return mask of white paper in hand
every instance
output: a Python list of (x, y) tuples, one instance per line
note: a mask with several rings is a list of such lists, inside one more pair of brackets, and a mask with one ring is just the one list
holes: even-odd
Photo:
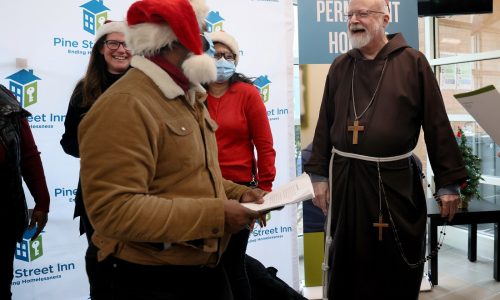
[(249, 203), (242, 203), (243, 206), (256, 211), (265, 211), (275, 209), (286, 205), (300, 202), (314, 198), (314, 190), (309, 175), (304, 173), (287, 184), (286, 184), (265, 195), (263, 204)]
[(455, 97), (486, 132), (493, 139), (496, 144), (500, 145), (500, 128), (498, 120), (498, 114), (500, 110), (500, 94), (496, 88), (492, 85), (490, 85), (480, 89), (466, 93), (458, 94), (454, 95)]

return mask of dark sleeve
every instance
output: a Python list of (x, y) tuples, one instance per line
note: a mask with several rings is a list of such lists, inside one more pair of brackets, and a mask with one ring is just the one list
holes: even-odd
[(36, 204), (34, 209), (40, 211), (49, 212), (49, 207), (50, 199), (40, 155), (31, 132), (27, 119), (22, 119), (21, 124), (21, 172), (24, 180)]
[(77, 135), (78, 130), (78, 126), (83, 116), (88, 110), (79, 106), (82, 100), (82, 82), (80, 81), (75, 88), (70, 100), (64, 124), (65, 126), (65, 131), (62, 136), (60, 143), (65, 153), (75, 157), (80, 157), (79, 152), (78, 136)]
[(305, 172), (328, 177), (329, 175), (329, 164), (332, 146), (330, 136), (330, 130), (333, 123), (332, 117), (333, 115), (333, 99), (331, 99), (334, 91), (330, 91), (331, 85), (330, 81), (332, 72), (332, 67), (326, 79), (323, 96), (318, 119), (315, 131), (310, 159), (306, 163), (304, 167)]
[(445, 186), (455, 184), (460, 184), (465, 181), (468, 177), (463, 160), (446, 112), (442, 96), (435, 75), (432, 71), (430, 66), (424, 56), (419, 54), (419, 73), (421, 85), (421, 96), (423, 100), (423, 123), (422, 125), (428, 154), (432, 169), (434, 173), (434, 179), (436, 186), (436, 190)]

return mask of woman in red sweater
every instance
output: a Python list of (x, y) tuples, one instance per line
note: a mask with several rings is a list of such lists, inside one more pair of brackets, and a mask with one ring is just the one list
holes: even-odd
[[(25, 238), (31, 238), (32, 241), (36, 239), (47, 223), (50, 200), (39, 152), (35, 143), (26, 117), (31, 115), (20, 107), (15, 97), (4, 86), (0, 85), (0, 212), (0, 228), (2, 228), (2, 242), (0, 248), (0, 299), (11, 299), (11, 284), (13, 277), (13, 263), (16, 246), (16, 242), (21, 241), (27, 228), (33, 229), (26, 234)], [(30, 221), (22, 183), (23, 179), (36, 203)]]
[[(214, 57), (217, 67), (217, 80), (208, 86), (207, 108), (212, 118), (219, 126), (216, 132), (219, 162), (223, 178), (248, 186), (255, 186), (266, 191), (271, 191), (276, 172), (275, 167), (275, 151), (273, 147), (273, 139), (265, 106), (257, 89), (249, 78), (235, 71), (240, 56), (238, 43), (232, 36), (223, 31), (210, 33), (215, 49)], [(244, 300), (251, 299), (250, 288), (245, 268), (245, 254), (250, 230), (243, 230), (232, 236), (230, 243), (222, 259), (231, 282), (234, 299)], [(257, 158), (254, 154), (256, 149)]]

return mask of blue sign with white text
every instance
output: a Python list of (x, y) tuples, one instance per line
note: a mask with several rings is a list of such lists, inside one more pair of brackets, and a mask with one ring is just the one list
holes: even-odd
[[(329, 64), (333, 62), (334, 58), (348, 51), (352, 48), (350, 45), (347, 32), (347, 20), (346, 16), (348, 8), (348, 0), (298, 0), (298, 20), (299, 42), (299, 64)], [(391, 17), (387, 31), (389, 33), (394, 33), (401, 32), (410, 46), (418, 50), (418, 24), (417, 1), (389, 1), (389, 5)]]

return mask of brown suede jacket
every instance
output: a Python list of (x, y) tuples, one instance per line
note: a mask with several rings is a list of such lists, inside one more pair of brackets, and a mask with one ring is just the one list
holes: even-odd
[(227, 244), (230, 235), (224, 232), (224, 213), (223, 202), (229, 199), (239, 199), (248, 188), (223, 179), (219, 167), (215, 135), (216, 125), (209, 115), (203, 104), (206, 94), (201, 86), (194, 87), (186, 94), (171, 78), (166, 72), (145, 58), (135, 56), (132, 60), (133, 68), (103, 94), (84, 118), (79, 127), (79, 135), (81, 162), (81, 179), (85, 205), (90, 220), (95, 230), (93, 241), (99, 249), (99, 261), (111, 255), (130, 262), (148, 265), (216, 265)]

